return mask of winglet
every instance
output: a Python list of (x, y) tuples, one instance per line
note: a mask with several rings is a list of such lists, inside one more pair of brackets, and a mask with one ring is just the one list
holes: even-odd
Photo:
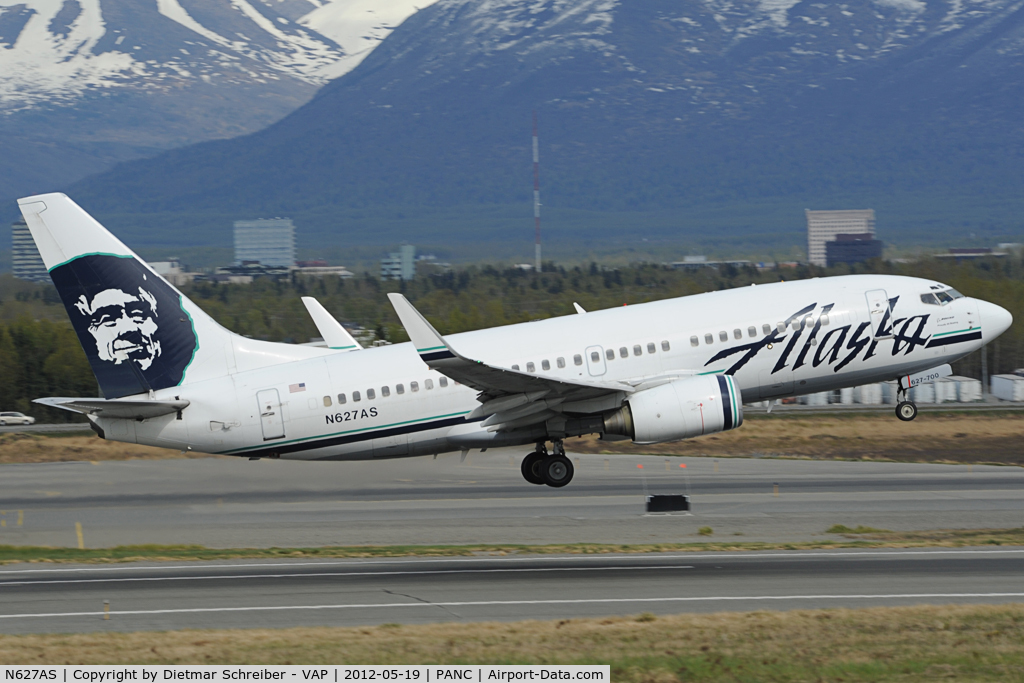
[(585, 314), (586, 312), (584, 308), (579, 304), (576, 302), (573, 303), (577, 314)]
[(458, 357), (447, 344), (443, 338), (423, 316), (412, 305), (401, 293), (389, 293), (388, 296), (402, 324), (423, 361), (429, 364), (434, 361)]
[(328, 347), (334, 350), (345, 351), (358, 350), (362, 348), (359, 344), (337, 320), (313, 297), (300, 297), (303, 303)]

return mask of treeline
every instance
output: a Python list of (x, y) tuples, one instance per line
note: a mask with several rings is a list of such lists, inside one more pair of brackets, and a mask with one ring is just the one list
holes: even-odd
[[(388, 292), (402, 291), (442, 333), (452, 333), (574, 313), (573, 302), (593, 310), (742, 286), (856, 272), (890, 273), (928, 278), (949, 284), (967, 295), (991, 301), (1009, 309), (1017, 322), (986, 350), (989, 373), (996, 374), (1024, 366), (1024, 261), (1017, 256), (959, 264), (930, 260), (904, 264), (878, 262), (852, 268), (821, 269), (807, 266), (761, 271), (751, 267), (680, 271), (649, 263), (609, 270), (598, 266), (562, 268), (550, 263), (540, 275), (513, 268), (486, 265), (461, 268), (448, 272), (426, 268), (412, 282), (390, 282), (366, 274), (349, 280), (297, 277), (290, 281), (257, 281), (249, 285), (196, 284), (185, 288), (185, 293), (223, 325), (240, 334), (267, 340), (300, 343), (319, 336), (299, 297), (314, 296), (340, 321), (357, 323), (389, 342), (402, 342), (407, 338), (386, 296)], [(43, 396), (99, 395), (91, 371), (52, 287), (19, 283), (8, 275), (0, 277), (0, 409), (29, 412), (44, 420), (65, 420), (71, 415), (29, 404), (32, 398)], [(956, 373), (981, 377), (980, 351), (957, 363)]]

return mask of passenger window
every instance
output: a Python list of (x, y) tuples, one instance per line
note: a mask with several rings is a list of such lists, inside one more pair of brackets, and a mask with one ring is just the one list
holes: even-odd
[(403, 384), (397, 384), (396, 387), (396, 393), (400, 395), (404, 394), (405, 389)]
[(707, 333), (706, 335), (705, 333), (705, 344), (709, 345), (713, 344), (714, 339), (712, 334), (711, 333)]
[(347, 402), (345, 393), (342, 393), (338, 394), (337, 399), (338, 404), (344, 404)]
[(512, 367), (513, 370), (518, 371), (520, 370), (520, 366), (517, 364), (512, 365)]
[(542, 360), (541, 365), (542, 370), (546, 371), (550, 370), (550, 365), (549, 361), (545, 359), (546, 360)]
[(629, 354), (627, 348), (625, 347), (620, 347), (619, 352), (620, 357), (623, 358), (627, 358)]
[(383, 386), (381, 391), (382, 397), (389, 397), (390, 395), (390, 390), (389, 386)]
[(595, 351), (594, 350), (591, 354), (591, 358), (592, 362), (599, 362), (600, 358), (599, 352)]
[(748, 329), (748, 336), (752, 338), (756, 337), (757, 335), (756, 327), (754, 326), (749, 326)]
[(797, 320), (794, 320), (791, 324), (792, 330), (795, 331), (799, 331), (801, 328), (801, 321)]
[(577, 367), (578, 366), (582, 365), (582, 358), (580, 354), (575, 354), (573, 358), (574, 363)]
[(323, 399), (323, 403), (324, 407), (331, 407), (332, 405), (332, 400), (330, 396), (324, 396)]
[(419, 388), (419, 383), (415, 381), (411, 381), (413, 382), (410, 382), (410, 390), (413, 392), (418, 392)]
[(375, 391), (373, 388), (369, 388), (366, 393), (368, 401), (369, 400), (373, 400), (376, 396)]
[(433, 381), (432, 379), (429, 379), (425, 380), (424, 385), (426, 390), (432, 390), (433, 388)]
[(556, 359), (556, 364), (558, 368), (565, 368), (566, 365), (564, 357), (560, 357)]
[(733, 333), (734, 339), (740, 340), (743, 337), (742, 332), (739, 328), (735, 328)]
[[(656, 347), (654, 343), (648, 343), (647, 346), (647, 353), (652, 354), (656, 353)], [(691, 338), (694, 339), (696, 338)]]
[(354, 402), (358, 402), (361, 401), (361, 396), (359, 391), (354, 391), (352, 397)]
[(777, 325), (777, 330), (780, 334), (784, 334), (786, 331), (786, 324), (783, 322), (778, 322)]
[(661, 343), (661, 345), (662, 351), (666, 352), (670, 350), (670, 345), (669, 341), (665, 340), (664, 339)]
[(820, 318), (821, 326), (825, 326), (829, 325), (829, 316), (827, 315), (822, 315)]
[(691, 336), (690, 340), (691, 346), (695, 347), (699, 346), (699, 340), (697, 336)]
[(535, 364), (532, 362), (528, 362), (526, 365), (526, 370), (531, 373), (535, 371)]
[(439, 385), (442, 389), (443, 388), (448, 386), (448, 380), (447, 378), (442, 376), (439, 380)]
[(931, 293), (920, 294), (920, 299), (922, 303), (930, 305), (938, 305), (938, 301), (935, 296)]
[(728, 333), (724, 331), (720, 331), (719, 335), (720, 341), (724, 342), (728, 340)]
[(642, 354), (642, 347), (639, 345), (634, 345), (633, 350), (633, 355), (636, 356), (641, 356)]
[(804, 327), (808, 329), (812, 327), (813, 325), (813, 316), (809, 315), (805, 317), (804, 322)]
[(606, 352), (606, 356), (607, 360), (614, 360), (615, 356), (615, 353), (613, 349), (607, 349)]
[(771, 331), (771, 326), (768, 324), (763, 324), (762, 329), (763, 334), (766, 335), (770, 334), (772, 330)]

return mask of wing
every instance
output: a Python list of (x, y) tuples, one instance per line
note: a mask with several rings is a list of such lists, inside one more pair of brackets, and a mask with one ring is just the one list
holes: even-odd
[(467, 419), (486, 417), (482, 425), (495, 430), (514, 429), (557, 417), (566, 412), (586, 413), (617, 407), (624, 397), (635, 390), (632, 386), (616, 382), (596, 382), (573, 380), (503, 368), (463, 356), (450, 346), (423, 316), (400, 293), (390, 293), (389, 297), (420, 358), (431, 368), (462, 384), (477, 390), (482, 405), (468, 415)]
[(362, 348), (359, 344), (337, 320), (313, 297), (300, 297), (303, 303), (328, 347), (335, 350), (344, 351), (354, 351)]
[(35, 399), (33, 402), (82, 414), (103, 417), (140, 420), (180, 412), (191, 403), (187, 400), (161, 401), (131, 400), (108, 400), (100, 398), (75, 398), (52, 397), (48, 398)]

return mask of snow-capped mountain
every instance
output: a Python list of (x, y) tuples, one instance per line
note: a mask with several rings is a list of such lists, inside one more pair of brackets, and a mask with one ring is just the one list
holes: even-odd
[(430, 4), (426, 0), (334, 0), (154, 0), (0, 0), (0, 108), (9, 111), (41, 104), (73, 103), (87, 92), (97, 90), (167, 90), (180, 88), (196, 80), (215, 85), (288, 80), (316, 87), (351, 68), (420, 5)]
[(56, 187), (120, 161), (191, 143), (251, 133), (281, 118), (306, 102), (321, 85), (353, 68), (404, 19), (433, 0), (0, 0), (0, 148), (0, 198)]
[(836, 3), (789, 0), (441, 0), (408, 18), (352, 71), (324, 86), (310, 102), (273, 126), (243, 139), (200, 145), (120, 168), (78, 186), (106, 211), (122, 212), (233, 210), (258, 207), (264, 212), (328, 216), (334, 208), (388, 207), (525, 206), (530, 202), (530, 110), (537, 109), (541, 124), (542, 191), (548, 211), (678, 212), (680, 219), (660, 222), (660, 231), (711, 212), (739, 211), (751, 227), (799, 225), (804, 207), (869, 206), (900, 212), (902, 225), (992, 227), (1024, 213), (1024, 132), (1020, 116), (1024, 95), (1024, 0), (846, 0)]

